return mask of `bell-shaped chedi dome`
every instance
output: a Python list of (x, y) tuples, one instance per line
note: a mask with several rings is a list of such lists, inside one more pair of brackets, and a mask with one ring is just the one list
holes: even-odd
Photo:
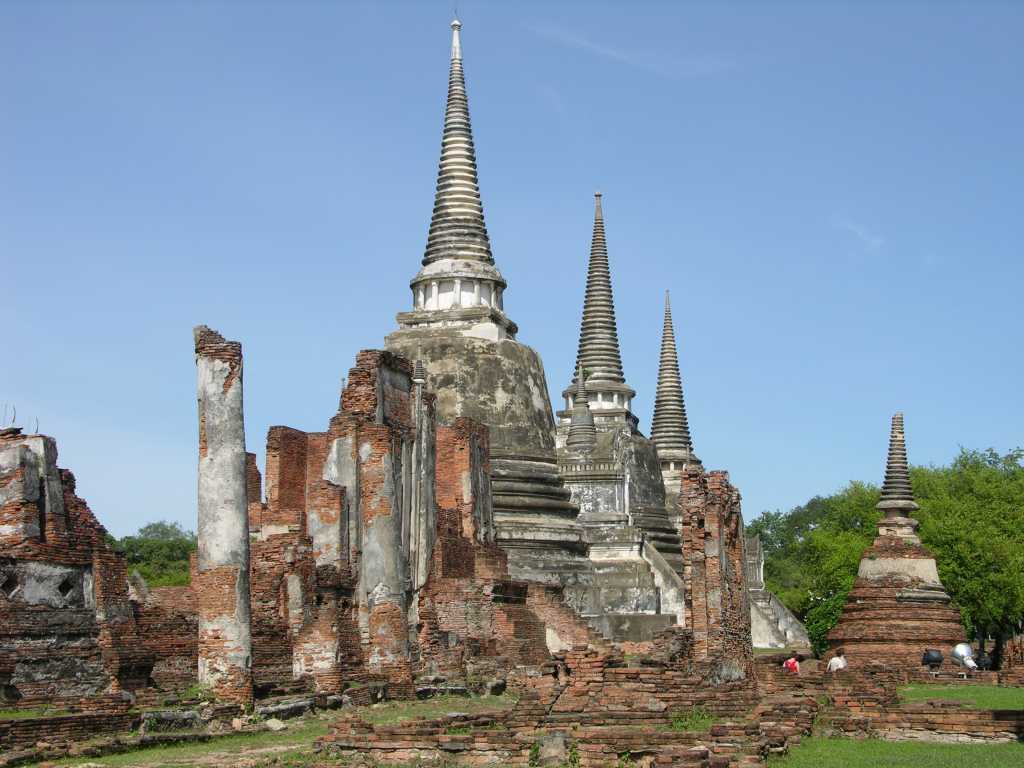
[(513, 577), (556, 583), (576, 578), (573, 574), (591, 569), (582, 554), (586, 546), (577, 522), (578, 510), (559, 476), (555, 456), (554, 422), (543, 365), (537, 352), (515, 340), (518, 329), (504, 312), (505, 281), (495, 263), (484, 218), (464, 72), (460, 21), (452, 21), (452, 44), (441, 150), (433, 209), (422, 266), (410, 284), (413, 295), (413, 309), (398, 314), (399, 329), (385, 338), (386, 349), (422, 363), (428, 388), (435, 393), (438, 419), (447, 423), (462, 415), (486, 424), (490, 430), (493, 499), (498, 542), (508, 551), (510, 572)]

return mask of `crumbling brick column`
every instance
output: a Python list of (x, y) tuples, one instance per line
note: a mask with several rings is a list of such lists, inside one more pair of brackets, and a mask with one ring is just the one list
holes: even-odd
[(707, 576), (706, 567), (707, 553), (705, 544), (706, 532), (707, 482), (702, 468), (696, 465), (683, 468), (680, 490), (677, 503), (680, 514), (685, 567), (684, 576), (686, 611), (686, 626), (693, 634), (693, 651), (696, 658), (706, 658), (709, 652), (709, 632), (707, 594)]
[(381, 673), (397, 686), (410, 679), (408, 646), (409, 632), (406, 619), (403, 576), (406, 571), (401, 542), (402, 527), (399, 489), (396, 482), (396, 469), (401, 466), (401, 454), (395, 449), (402, 444), (395, 439), (394, 429), (386, 425), (366, 424), (359, 429), (359, 451), (361, 462), (362, 557), (360, 561), (361, 581), (366, 593), (366, 605), (371, 648), (369, 656), (370, 668)]
[(210, 686), (218, 698), (249, 706), (252, 699), (247, 480), (243, 417), (242, 352), (240, 343), (227, 340), (204, 325), (194, 330), (198, 383), (199, 446), (198, 479), (198, 550), (193, 584), (199, 617), (198, 678), (200, 683)]
[(739, 492), (729, 482), (728, 473), (721, 471), (705, 472), (701, 466), (688, 466), (682, 470), (678, 502), (685, 566), (684, 577), (686, 608), (686, 628), (692, 632), (694, 659), (715, 659), (730, 666), (730, 675), (748, 671), (752, 662), (750, 635), (750, 611), (744, 572), (743, 531)]

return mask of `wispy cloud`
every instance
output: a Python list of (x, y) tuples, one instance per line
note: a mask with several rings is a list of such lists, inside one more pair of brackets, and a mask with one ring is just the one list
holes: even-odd
[(735, 60), (725, 56), (709, 54), (697, 54), (686, 56), (679, 56), (669, 53), (651, 50), (630, 50), (607, 45), (588, 38), (575, 32), (549, 25), (527, 27), (531, 32), (565, 47), (586, 52), (613, 61), (647, 71), (660, 76), (672, 79), (687, 79), (704, 77), (719, 74), (735, 69), (738, 64)]
[(885, 241), (883, 237), (871, 231), (845, 214), (833, 213), (829, 220), (829, 224), (839, 230), (853, 235), (867, 251), (876, 252), (884, 245)]
[(569, 116), (569, 111), (564, 99), (561, 94), (556, 88), (549, 84), (543, 84), (538, 88), (541, 97), (559, 117), (564, 119)]

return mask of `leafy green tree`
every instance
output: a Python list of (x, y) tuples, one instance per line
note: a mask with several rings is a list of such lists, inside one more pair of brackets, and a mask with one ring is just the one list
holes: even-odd
[(765, 552), (766, 566), (766, 580), (770, 589), (780, 596), (791, 592), (793, 601), (786, 603), (792, 609), (804, 610), (803, 604), (808, 598), (807, 591), (814, 585), (829, 592), (835, 588), (837, 579), (833, 569), (836, 564), (831, 550), (835, 548), (841, 549), (840, 566), (848, 565), (851, 547), (857, 548), (864, 542), (870, 543), (879, 516), (873, 505), (878, 501), (878, 489), (861, 483), (852, 483), (846, 488), (833, 496), (812, 498), (807, 504), (796, 507), (788, 513), (766, 512), (746, 526), (749, 535), (760, 534)]
[(196, 550), (196, 538), (194, 533), (184, 530), (179, 523), (161, 521), (146, 524), (133, 536), (127, 536), (115, 541), (115, 547), (126, 555), (129, 571), (138, 570), (149, 586), (177, 586), (186, 585), (190, 582), (189, 564), (190, 554)]
[(1024, 451), (1018, 449), (1003, 455), (990, 451), (962, 451), (950, 467), (912, 469), (912, 481), (921, 509), (918, 514), (922, 541), (936, 554), (941, 579), (960, 608), (968, 634), (976, 639), (994, 638), (997, 661), (1006, 639), (1017, 633), (1024, 616)]
[(136, 534), (136, 538), (158, 541), (173, 541), (194, 540), (195, 536), (192, 532), (184, 530), (179, 522), (156, 521), (145, 525), (140, 528)]
[(878, 489), (855, 481), (838, 493), (825, 497), (816, 497), (785, 515), (776, 512), (763, 515), (747, 526), (749, 532), (768, 536), (770, 544), (765, 547), (765, 578), (767, 587), (804, 621), (815, 650), (820, 651), (827, 647), (826, 635), (838, 618), (847, 595), (853, 584), (861, 553), (872, 541), (879, 513), (874, 507), (878, 500)]

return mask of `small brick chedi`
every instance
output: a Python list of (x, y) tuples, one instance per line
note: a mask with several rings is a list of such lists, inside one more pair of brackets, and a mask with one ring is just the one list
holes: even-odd
[(953, 646), (965, 639), (960, 615), (940, 581), (934, 556), (922, 544), (917, 534), (918, 522), (911, 516), (919, 507), (914, 500), (909, 474), (902, 412), (893, 416), (885, 477), (878, 507), (884, 514), (878, 525), (878, 536), (861, 558), (857, 578), (837, 625), (827, 637), (832, 650), (842, 647), (851, 665), (879, 662), (905, 667), (918, 668), (925, 649), (939, 649), (949, 661)]

